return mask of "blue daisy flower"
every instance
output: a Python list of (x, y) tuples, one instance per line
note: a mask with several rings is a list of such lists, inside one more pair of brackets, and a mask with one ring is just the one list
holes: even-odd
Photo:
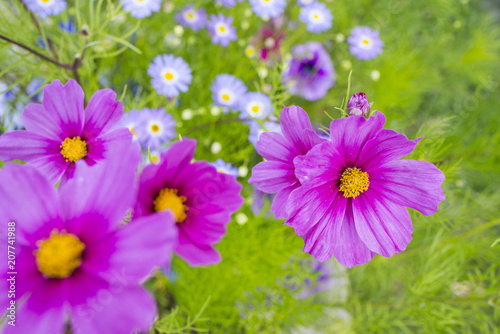
[(252, 9), (256, 15), (264, 19), (267, 19), (276, 17), (283, 13), (286, 6), (286, 0), (249, 0), (251, 5)]
[(157, 93), (165, 96), (169, 98), (173, 98), (179, 95), (179, 92), (187, 92), (189, 84), (191, 83), (193, 77), (192, 72), (188, 64), (180, 57), (176, 57), (170, 54), (164, 54), (156, 57), (150, 65), (147, 72), (151, 78), (151, 83), (153, 87), (157, 92)]
[(268, 95), (263, 93), (255, 92), (250, 92), (245, 94), (242, 101), (240, 105), (240, 109), (242, 113), (242, 117), (249, 117), (257, 119), (264, 119), (272, 114), (273, 110), (272, 102)]
[(122, 0), (123, 6), (123, 10), (130, 11), (130, 15), (139, 19), (141, 19), (150, 16), (154, 12), (158, 12), (161, 7), (162, 0)]
[(214, 105), (224, 107), (223, 111), (227, 112), (227, 108), (236, 109), (242, 101), (247, 88), (243, 82), (232, 75), (226, 74), (217, 75), (211, 87), (212, 94)]
[(28, 9), (42, 18), (42, 19), (52, 15), (57, 15), (66, 9), (66, 1), (62, 0), (22, 0)]
[(305, 23), (307, 31), (315, 33), (320, 33), (329, 30), (332, 26), (333, 16), (330, 11), (324, 3), (316, 2), (306, 6), (302, 7), (299, 16), (299, 20)]
[(164, 109), (154, 109), (144, 108), (138, 112), (142, 114), (140, 122), (137, 128), (138, 136), (139, 141), (144, 148), (148, 148), (151, 150), (155, 150), (163, 144), (168, 142), (176, 137), (176, 123), (172, 116), (172, 115), (166, 113)]
[(239, 176), (239, 172), (237, 167), (235, 167), (230, 163), (226, 162), (222, 159), (219, 158), (219, 159), (214, 162), (210, 163), (209, 164), (213, 166), (217, 169), (218, 172), (237, 177)]

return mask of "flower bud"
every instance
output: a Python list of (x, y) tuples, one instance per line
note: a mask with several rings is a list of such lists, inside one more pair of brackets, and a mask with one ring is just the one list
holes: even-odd
[(347, 111), (350, 117), (355, 115), (358, 116), (366, 115), (370, 113), (370, 104), (367, 98), (365, 93), (361, 92), (362, 93), (357, 93), (352, 96), (349, 100), (347, 106)]

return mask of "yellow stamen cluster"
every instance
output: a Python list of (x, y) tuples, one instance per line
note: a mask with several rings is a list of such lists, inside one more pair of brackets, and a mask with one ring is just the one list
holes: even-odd
[(220, 26), (219, 29), (219, 31), (223, 33), (224, 31), (225, 33), (226, 28), (222, 26)]
[(155, 199), (154, 202), (154, 210), (158, 212), (168, 209), (172, 211), (176, 218), (176, 222), (180, 223), (185, 220), (186, 216), (186, 212), (189, 208), (184, 204), (186, 201), (186, 197), (178, 195), (178, 190), (169, 188), (163, 188)]
[(251, 108), (252, 112), (257, 113), (258, 113), (260, 108), (258, 107), (260, 106), (254, 106)]
[(46, 276), (52, 278), (65, 278), (70, 276), (73, 271), (81, 265), (81, 255), (86, 246), (75, 235), (66, 233), (65, 231), (53, 231), (48, 239), (43, 240), (38, 243), (38, 248), (35, 252), (36, 261), (39, 271)]
[(60, 153), (62, 154), (66, 161), (75, 162), (80, 159), (84, 158), (87, 154), (87, 146), (85, 141), (78, 136), (71, 138), (66, 138), (60, 146), (61, 150)]
[(364, 41), (363, 39), (363, 43), (366, 45), (370, 44), (369, 43), (369, 40), (365, 39)]
[(343, 192), (343, 196), (347, 198), (354, 198), (358, 196), (363, 192), (367, 190), (369, 186), (369, 177), (368, 173), (364, 172), (357, 168), (347, 168), (343, 173), (340, 179), (340, 186), (339, 190)]
[(166, 72), (165, 75), (164, 75), (167, 80), (172, 80), (174, 77), (172, 73), (170, 72)]
[(230, 98), (228, 94), (223, 94), (222, 97), (223, 100), (228, 101)]
[(245, 51), (246, 56), (252, 58), (255, 54), (255, 50), (252, 46), (248, 46)]
[(153, 124), (151, 127), (151, 131), (155, 133), (159, 131), (160, 129), (158, 125), (157, 124)]

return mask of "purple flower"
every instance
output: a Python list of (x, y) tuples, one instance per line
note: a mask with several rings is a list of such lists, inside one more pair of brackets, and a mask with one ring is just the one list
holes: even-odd
[(306, 23), (306, 30), (315, 33), (320, 33), (329, 30), (332, 26), (333, 16), (330, 11), (324, 3), (316, 2), (315, 3), (302, 7), (299, 16), (299, 20)]
[(233, 17), (226, 17), (220, 13), (218, 16), (210, 15), (210, 19), (207, 26), (209, 32), (212, 37), (212, 44), (219, 44), (224, 47), (228, 46), (230, 42), (237, 40), (236, 30), (232, 25), (233, 21)]
[(297, 0), (298, 5), (302, 7), (305, 6), (312, 5), (310, 4), (316, 3), (316, 0)]
[(227, 7), (233, 7), (235, 6), (237, 2), (241, 2), (244, 0), (216, 0), (217, 2), (222, 4), (223, 5)]
[(175, 17), (177, 22), (183, 26), (190, 27), (193, 31), (197, 31), (204, 28), (206, 24), (207, 19), (206, 12), (203, 8), (196, 10), (192, 6), (184, 7), (180, 13), (177, 13)]
[(191, 162), (194, 156), (196, 141), (187, 138), (175, 143), (162, 155), (160, 164), (152, 164), (144, 168), (140, 178), (138, 198), (134, 208), (134, 216), (139, 217), (148, 216), (156, 212), (167, 210), (173, 213), (178, 229), (178, 242), (174, 252), (188, 262), (191, 266), (208, 265), (220, 262), (221, 257), (213, 245), (219, 242), (226, 232), (226, 225), (230, 222), (232, 214), (240, 208), (243, 203), (243, 199), (240, 194), (241, 186), (233, 176), (217, 172), (215, 168), (204, 161)]
[(286, 6), (286, 0), (249, 0), (252, 9), (256, 15), (264, 19), (267, 19), (276, 17), (283, 13)]
[(141, 122), (138, 124), (137, 129), (139, 141), (144, 148), (150, 148), (151, 150), (155, 150), (161, 145), (176, 137), (176, 122), (171, 115), (166, 113), (164, 109), (153, 109), (145, 108), (139, 111), (141, 114)]
[(75, 33), (77, 32), (77, 28), (74, 21), (75, 21), (74, 17), (70, 17), (67, 21), (61, 21), (59, 22), (59, 26), (61, 30), (70, 33)]
[(240, 105), (240, 108), (245, 118), (251, 117), (257, 119), (264, 119), (271, 115), (273, 111), (273, 106), (271, 100), (267, 94), (256, 92), (250, 92), (245, 94)]
[(305, 271), (314, 274), (311, 276), (317, 276), (310, 279), (310, 278), (305, 280), (303, 286), (300, 287), (299, 298), (304, 299), (312, 296), (319, 293), (323, 293), (334, 288), (339, 283), (339, 279), (335, 277), (338, 271), (332, 261), (320, 263), (313, 260), (311, 261), (306, 261), (303, 264)]
[(267, 194), (259, 190), (258, 189), (254, 184), (253, 187), (252, 200), (251, 209), (255, 216), (260, 214), (264, 206), (264, 202), (267, 201), (272, 201), (273, 197), (273, 195), (271, 194)]
[(35, 78), (30, 81), (26, 88), (26, 94), (31, 98), (29, 99), (33, 102), (41, 102), (42, 100), (42, 96), (41, 91), (42, 87), (45, 83), (45, 80), (42, 78)]
[(230, 163), (225, 162), (223, 159), (218, 159), (214, 162), (209, 164), (216, 168), (217, 172), (237, 177), (239, 176), (239, 172), (237, 167), (235, 167)]
[[(158, 314), (154, 297), (140, 285), (161, 265), (169, 262), (177, 237), (171, 214), (161, 213), (136, 219), (123, 227), (123, 221), (136, 196), (135, 177), (140, 155), (127, 144), (115, 152), (107, 165), (83, 166), (75, 172), (75, 177), (57, 189), (38, 171), (29, 165), (7, 164), (0, 171), (0, 216), (6, 232), (9, 225), (15, 227), (16, 277), (16, 316), (26, 321), (17, 321), (15, 327), (4, 324), (3, 333), (64, 334), (69, 324), (73, 333), (103, 333), (116, 334), (138, 332), (149, 332)], [(7, 291), (7, 262), (1, 265), (2, 275), (2, 290)], [(9, 302), (6, 293), (2, 300), (2, 310), (6, 310)], [(2, 249), (7, 250), (7, 234), (0, 241)]]
[(255, 147), (261, 135), (267, 131), (274, 132), (280, 134), (282, 133), (280, 125), (274, 116), (271, 116), (269, 121), (264, 122), (264, 126), (262, 126), (256, 121), (252, 120), (244, 119), (244, 121), (249, 122), (249, 128), (250, 130), (248, 138), (249, 142)]
[(307, 153), (316, 145), (325, 141), (316, 134), (312, 129), (311, 123), (307, 114), (302, 108), (295, 106), (283, 108), (281, 115), (281, 128), (283, 135), (272, 132), (266, 132), (261, 135), (256, 146), (258, 151), (266, 160), (258, 164), (253, 168), (251, 177), (248, 182), (256, 184), (258, 189), (266, 193), (277, 193), (272, 204), (272, 210), (275, 214), (277, 219), (282, 218), (287, 218), (286, 206), (292, 191), (300, 187), (300, 183), (295, 174), (294, 159)]
[(154, 12), (158, 12), (161, 7), (162, 0), (120, 0), (123, 4), (123, 11), (131, 11), (130, 15), (139, 19), (141, 19), (150, 16)]
[(351, 36), (347, 37), (347, 41), (351, 47), (349, 49), (352, 55), (361, 60), (369, 60), (374, 59), (383, 52), (383, 48), (384, 44), (380, 39), (379, 32), (368, 27), (364, 26), (356, 26), (351, 32)]
[(10, 91), (6, 89), (8, 89), (8, 85), (5, 83), (0, 81), (0, 123), (2, 120), (3, 116), (5, 112), (9, 107), (9, 103), (10, 97), (9, 99)]
[(157, 165), (160, 161), (161, 155), (168, 150), (168, 148), (162, 147), (160, 149), (156, 150), (150, 150), (149, 152), (145, 152), (143, 155), (143, 161), (142, 166), (144, 167), (152, 163)]
[(125, 113), (118, 124), (118, 127), (124, 127), (129, 129), (133, 136), (133, 141), (135, 141), (139, 140), (139, 129), (138, 131), (139, 126), (143, 123), (143, 116), (144, 116), (142, 112), (134, 109), (127, 113)]
[(289, 90), (292, 94), (300, 96), (311, 101), (321, 99), (335, 83), (335, 73), (333, 64), (329, 55), (324, 48), (319, 42), (307, 42), (309, 43), (295, 46), (292, 50), (292, 58), (283, 74), (284, 83), (289, 85)]
[(295, 175), (302, 185), (290, 194), (287, 206), (288, 219), (286, 223), (294, 228), (297, 235), (302, 236), (305, 242), (304, 251), (314, 256), (316, 260), (323, 262), (329, 260), (333, 255), (343, 265), (349, 267), (369, 262), (376, 253), (388, 257), (405, 250), (413, 231), (411, 219), (406, 207), (410, 207), (426, 215), (436, 213), (439, 203), (445, 199), (441, 185), (445, 178), (442, 172), (428, 161), (398, 160), (413, 151), (420, 138), (410, 142), (405, 136), (392, 130), (382, 129), (386, 117), (378, 111), (368, 119), (361, 116), (354, 116), (333, 120), (330, 125), (331, 140), (314, 147), (305, 155), (294, 159)]
[(51, 15), (57, 15), (66, 9), (66, 1), (62, 0), (23, 0), (27, 8), (31, 11), (35, 13), (42, 18), (46, 18)]
[(367, 98), (365, 93), (361, 92), (353, 95), (349, 100), (347, 106), (347, 111), (350, 117), (351, 116), (356, 116), (369, 115), (371, 106), (370, 103)]
[(147, 71), (148, 75), (152, 78), (151, 83), (153, 87), (157, 92), (157, 93), (165, 96), (169, 98), (173, 98), (178, 96), (180, 92), (187, 92), (188, 88), (193, 78), (191, 69), (187, 63), (180, 57), (176, 57), (171, 54), (165, 54), (163, 55), (158, 55), (150, 65)]
[(245, 94), (247, 90), (247, 88), (243, 82), (239, 79), (229, 74), (221, 74), (217, 75), (214, 81), (211, 86), (212, 96), (214, 103), (214, 105), (233, 109), (237, 108), (240, 103), (242, 103)]
[(27, 130), (19, 130), (6, 133), (0, 136), (0, 159), (7, 161), (16, 159), (28, 162), (55, 184), (62, 176), (64, 180), (72, 177), (75, 170), (86, 164), (91, 166), (97, 163), (103, 163), (106, 159), (107, 154), (118, 144), (125, 143), (131, 143), (132, 136), (129, 130), (125, 128), (114, 129), (115, 125), (119, 122), (123, 114), (123, 107), (120, 101), (115, 101), (117, 95), (110, 89), (99, 90), (92, 97), (84, 111), (84, 92), (75, 80), (70, 79), (64, 87), (59, 80), (54, 80), (51, 84), (45, 85), (42, 104), (32, 103), (26, 106), (21, 117), (22, 122)]

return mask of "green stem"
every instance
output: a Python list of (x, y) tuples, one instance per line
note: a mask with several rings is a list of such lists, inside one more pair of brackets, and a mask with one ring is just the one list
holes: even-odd
[(50, 58), (27, 46), (21, 43), (11, 39), (1, 34), (0, 35), (0, 39), (2, 39), (12, 44), (16, 45), (29, 52), (37, 56), (42, 59), (51, 63), (59, 67), (69, 70), (73, 70), (73, 66), (69, 64), (63, 64), (56, 60)]

